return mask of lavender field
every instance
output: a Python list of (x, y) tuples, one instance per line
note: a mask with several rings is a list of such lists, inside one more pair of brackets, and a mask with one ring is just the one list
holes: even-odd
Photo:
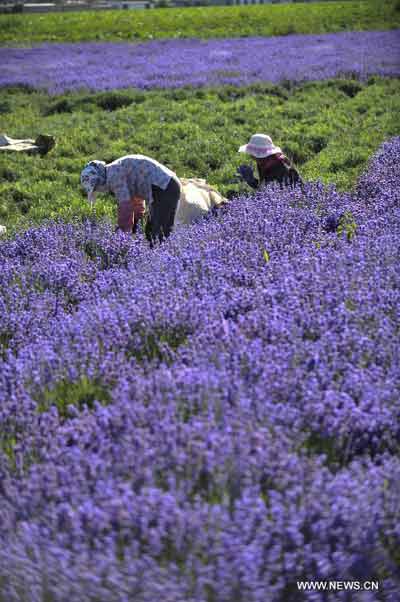
[[(0, 422), (0, 489), (2, 500), (0, 519), (0, 602), (129, 602), (164, 602), (397, 601), (400, 586), (399, 329), (400, 137), (384, 143), (353, 193), (343, 194), (314, 182), (290, 192), (271, 187), (251, 197), (238, 197), (219, 215), (175, 232), (163, 246), (150, 250), (141, 236), (134, 240), (100, 223), (46, 223), (0, 245)], [(298, 579), (380, 579), (380, 592), (341, 592), (302, 594), (295, 585)]]
[(147, 89), (156, 88), (172, 88), (191, 85), (196, 87), (226, 84), (243, 85), (266, 81), (276, 83), (284, 81), (298, 82), (348, 76), (364, 79), (369, 75), (400, 76), (400, 30), (387, 31), (349, 32), (314, 35), (297, 35), (267, 38), (262, 37), (206, 40), (171, 40), (148, 42), (140, 44), (112, 43), (49, 44), (30, 48), (0, 48), (0, 86), (21, 85), (43, 88), (54, 94), (85, 88), (92, 90), (103, 90), (132, 87)]
[[(0, 16), (0, 131), (19, 139), (51, 132), (58, 144), (44, 157), (2, 151), (0, 167), (0, 223), (8, 229), (0, 240), (0, 602), (398, 602), (400, 587), (400, 172), (400, 2), (379, 1), (134, 11), (109, 11)], [(135, 237), (115, 231), (115, 200), (103, 195), (91, 210), (79, 185), (80, 170), (89, 159), (110, 161), (129, 152), (153, 156), (183, 177), (203, 177), (232, 201), (191, 226), (178, 227), (163, 244), (150, 248), (141, 228)], [(268, 133), (297, 167), (305, 184), (287, 190), (273, 184), (251, 193), (234, 175), (243, 157), (236, 150), (256, 131)], [(299, 580), (377, 582), (378, 590), (302, 592)]]

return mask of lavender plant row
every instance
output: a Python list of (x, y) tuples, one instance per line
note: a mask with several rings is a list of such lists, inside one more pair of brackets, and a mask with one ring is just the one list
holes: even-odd
[(207, 40), (177, 40), (157, 41), (140, 44), (90, 43), (72, 44), (48, 44), (26, 49), (0, 48), (0, 61), (2, 68), (0, 75), (0, 86), (21, 84), (45, 89), (54, 94), (85, 88), (97, 90), (131, 87), (146, 89), (229, 84), (242, 85), (266, 81), (270, 82), (316, 80), (348, 75), (364, 78), (372, 74), (387, 76), (400, 76), (400, 39), (399, 30), (392, 31), (350, 32), (321, 35), (297, 35), (267, 38), (251, 38)]
[(178, 230), (161, 246), (150, 250), (142, 236), (132, 239), (104, 224), (50, 223), (23, 233), (0, 246), (0, 498), (0, 602), (123, 602), (213, 602), (344, 601), (356, 599), (345, 592), (302, 594), (295, 585), (298, 579), (379, 579), (380, 592), (362, 592), (356, 600), (396, 602), (400, 583), (399, 554), (400, 466), (398, 309), (399, 305), (400, 137), (383, 144), (352, 196), (315, 183), (287, 192), (274, 187), (236, 199), (219, 215)]

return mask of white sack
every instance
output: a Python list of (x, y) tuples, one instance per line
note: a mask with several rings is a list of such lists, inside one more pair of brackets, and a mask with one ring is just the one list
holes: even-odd
[(203, 179), (193, 178), (179, 178), (182, 186), (181, 196), (178, 205), (177, 211), (175, 217), (174, 225), (189, 224), (196, 220), (204, 216), (214, 207), (217, 207), (228, 201), (222, 196)]

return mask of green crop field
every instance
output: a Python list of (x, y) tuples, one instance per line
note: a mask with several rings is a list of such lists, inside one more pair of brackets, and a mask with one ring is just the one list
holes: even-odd
[(344, 31), (393, 29), (400, 26), (400, 4), (398, 0), (367, 0), (357, 1), (288, 4), (235, 7), (210, 7), (122, 11), (107, 11), (10, 15), (0, 15), (0, 45), (17, 45), (28, 46), (35, 43), (46, 42), (114, 41), (128, 40), (137, 41), (161, 38), (200, 38), (286, 35), (296, 33), (320, 33)]
[[(398, 80), (372, 78), (365, 83), (348, 80), (334, 80), (291, 86), (256, 85), (248, 88), (223, 87), (216, 89), (183, 89), (167, 91), (138, 91), (132, 90), (51, 97), (43, 92), (29, 92), (18, 89), (3, 90), (0, 108), (4, 132), (18, 132), (20, 137), (31, 137), (33, 132), (55, 134), (58, 146), (45, 157), (10, 154), (3, 158), (0, 167), (0, 222), (9, 226), (55, 217), (71, 218), (88, 216), (89, 209), (79, 185), (80, 170), (87, 161), (94, 158), (110, 161), (127, 153), (141, 153), (153, 156), (176, 171), (179, 176), (204, 177), (224, 193), (246, 185), (233, 182), (236, 168), (244, 159), (236, 150), (256, 131), (267, 131), (295, 162), (304, 177), (334, 183), (341, 189), (351, 188), (371, 155), (386, 138), (400, 134), (400, 84)], [(104, 197), (96, 205), (97, 216), (112, 216), (116, 210), (111, 198)]]

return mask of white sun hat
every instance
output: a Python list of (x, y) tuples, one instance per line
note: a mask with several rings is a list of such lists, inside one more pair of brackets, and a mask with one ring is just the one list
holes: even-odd
[(247, 153), (257, 158), (265, 158), (271, 155), (282, 152), (281, 148), (274, 145), (271, 138), (267, 135), (263, 134), (253, 134), (248, 143), (240, 147), (238, 152)]

